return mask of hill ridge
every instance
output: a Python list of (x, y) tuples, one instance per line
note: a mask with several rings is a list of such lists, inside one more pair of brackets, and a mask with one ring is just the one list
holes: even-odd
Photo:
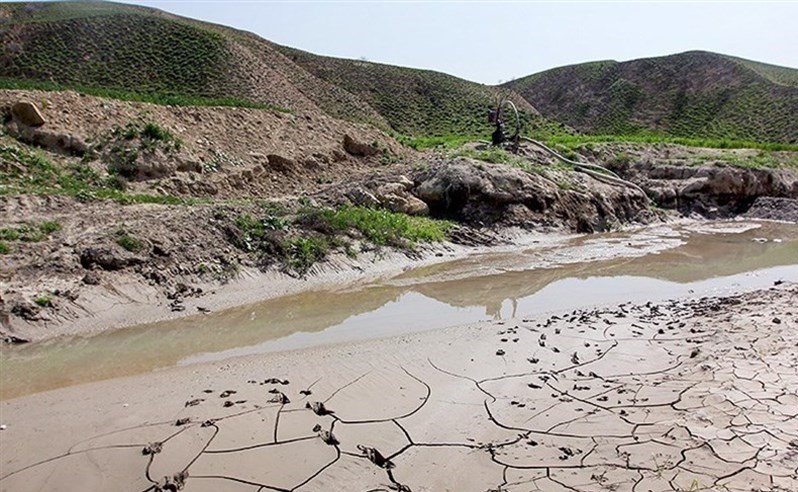
[(2, 36), (4, 51), (0, 59), (0, 86), (52, 83), (53, 87), (108, 90), (116, 94), (144, 94), (172, 102), (182, 97), (217, 104), (254, 104), (305, 112), (321, 112), (340, 119), (369, 124), (394, 134), (416, 136), (483, 135), (491, 131), (484, 117), (500, 91), (509, 95), (521, 109), (527, 134), (560, 134), (570, 127), (582, 132), (620, 135), (658, 133), (676, 136), (798, 143), (798, 128), (792, 114), (798, 114), (798, 70), (701, 50), (626, 61), (602, 60), (561, 66), (494, 86), (472, 82), (443, 72), (354, 59), (323, 56), (268, 41), (251, 32), (184, 17), (149, 7), (107, 2), (68, 2), (0, 3), (0, 18), (5, 26)]

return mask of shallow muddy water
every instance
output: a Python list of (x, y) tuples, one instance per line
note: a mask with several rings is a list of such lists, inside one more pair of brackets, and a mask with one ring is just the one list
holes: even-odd
[(3, 347), (1, 355), (0, 400), (79, 383), (141, 373), (175, 365), (219, 360), (230, 357), (382, 337), (494, 319), (534, 316), (541, 313), (602, 304), (716, 294), (738, 289), (765, 287), (777, 280), (798, 280), (798, 225), (749, 222), (714, 222), (697, 224), (657, 226), (626, 232), (577, 237), (555, 245), (540, 246), (509, 253), (489, 253), (413, 270), (379, 282), (304, 293), (219, 312), (119, 330), (90, 337), (73, 337), (17, 347)]

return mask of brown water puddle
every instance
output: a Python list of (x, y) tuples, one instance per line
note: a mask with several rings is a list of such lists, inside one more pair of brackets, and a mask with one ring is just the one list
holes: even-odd
[(211, 314), (119, 330), (90, 337), (59, 339), (27, 346), (1, 349), (0, 400), (74, 384), (135, 374), (175, 365), (218, 360), (230, 357), (389, 336), (475, 322), (608, 303), (655, 300), (692, 295), (706, 295), (736, 289), (769, 286), (777, 279), (798, 280), (798, 226), (772, 223), (717, 222), (694, 225), (652, 227), (630, 232), (579, 237), (558, 246), (544, 246), (511, 253), (477, 255), (461, 260), (417, 269), (382, 282), (342, 289), (303, 293)]

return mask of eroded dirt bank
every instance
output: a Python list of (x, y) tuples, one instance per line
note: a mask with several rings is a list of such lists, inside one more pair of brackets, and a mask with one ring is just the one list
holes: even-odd
[[(798, 179), (791, 167), (796, 153), (753, 154), (749, 151), (721, 151), (668, 146), (629, 147), (611, 144), (579, 149), (579, 157), (605, 164), (644, 189), (613, 185), (560, 165), (549, 156), (532, 150), (518, 157), (474, 145), (458, 152), (417, 152), (374, 129), (309, 112), (285, 113), (262, 109), (169, 107), (102, 99), (78, 94), (3, 90), (0, 95), (5, 134), (0, 136), (0, 336), (11, 342), (46, 339), (83, 325), (89, 331), (125, 326), (255, 301), (253, 294), (273, 296), (318, 284), (318, 272), (334, 273), (344, 280), (498, 245), (512, 244), (521, 237), (507, 228), (543, 233), (599, 232), (664, 220), (679, 214), (727, 217), (747, 212), (750, 217), (795, 220)], [(414, 222), (400, 233), (385, 236), (379, 228), (429, 216), (434, 222)], [(11, 109), (22, 101), (39, 121), (27, 120)], [(765, 170), (740, 167), (738, 159), (753, 159), (754, 164), (775, 166)]]
[(2, 470), (0, 485), (2, 491), (105, 489), (206, 491), (305, 490), (479, 490), (755, 490), (790, 491), (798, 489), (798, 403), (795, 355), (798, 285), (783, 283), (774, 288), (727, 297), (621, 305), (449, 329), (386, 340), (232, 360), (54, 391), (2, 402)]

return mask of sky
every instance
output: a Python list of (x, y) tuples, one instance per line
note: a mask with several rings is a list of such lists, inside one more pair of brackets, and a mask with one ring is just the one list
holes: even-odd
[(271, 41), (318, 54), (347, 58), (364, 58), (370, 61), (441, 71), (472, 81), (494, 84), (560, 66), (589, 61), (613, 59), (619, 61), (672, 54), (692, 50), (707, 50), (798, 69), (798, 0), (777, 2), (667, 1), (625, 1), (605, 2), (583, 1), (414, 1), (400, 0), (373, 2), (360, 1), (180, 0), (128, 1), (124, 2), (154, 7), (178, 14), (253, 32)]

